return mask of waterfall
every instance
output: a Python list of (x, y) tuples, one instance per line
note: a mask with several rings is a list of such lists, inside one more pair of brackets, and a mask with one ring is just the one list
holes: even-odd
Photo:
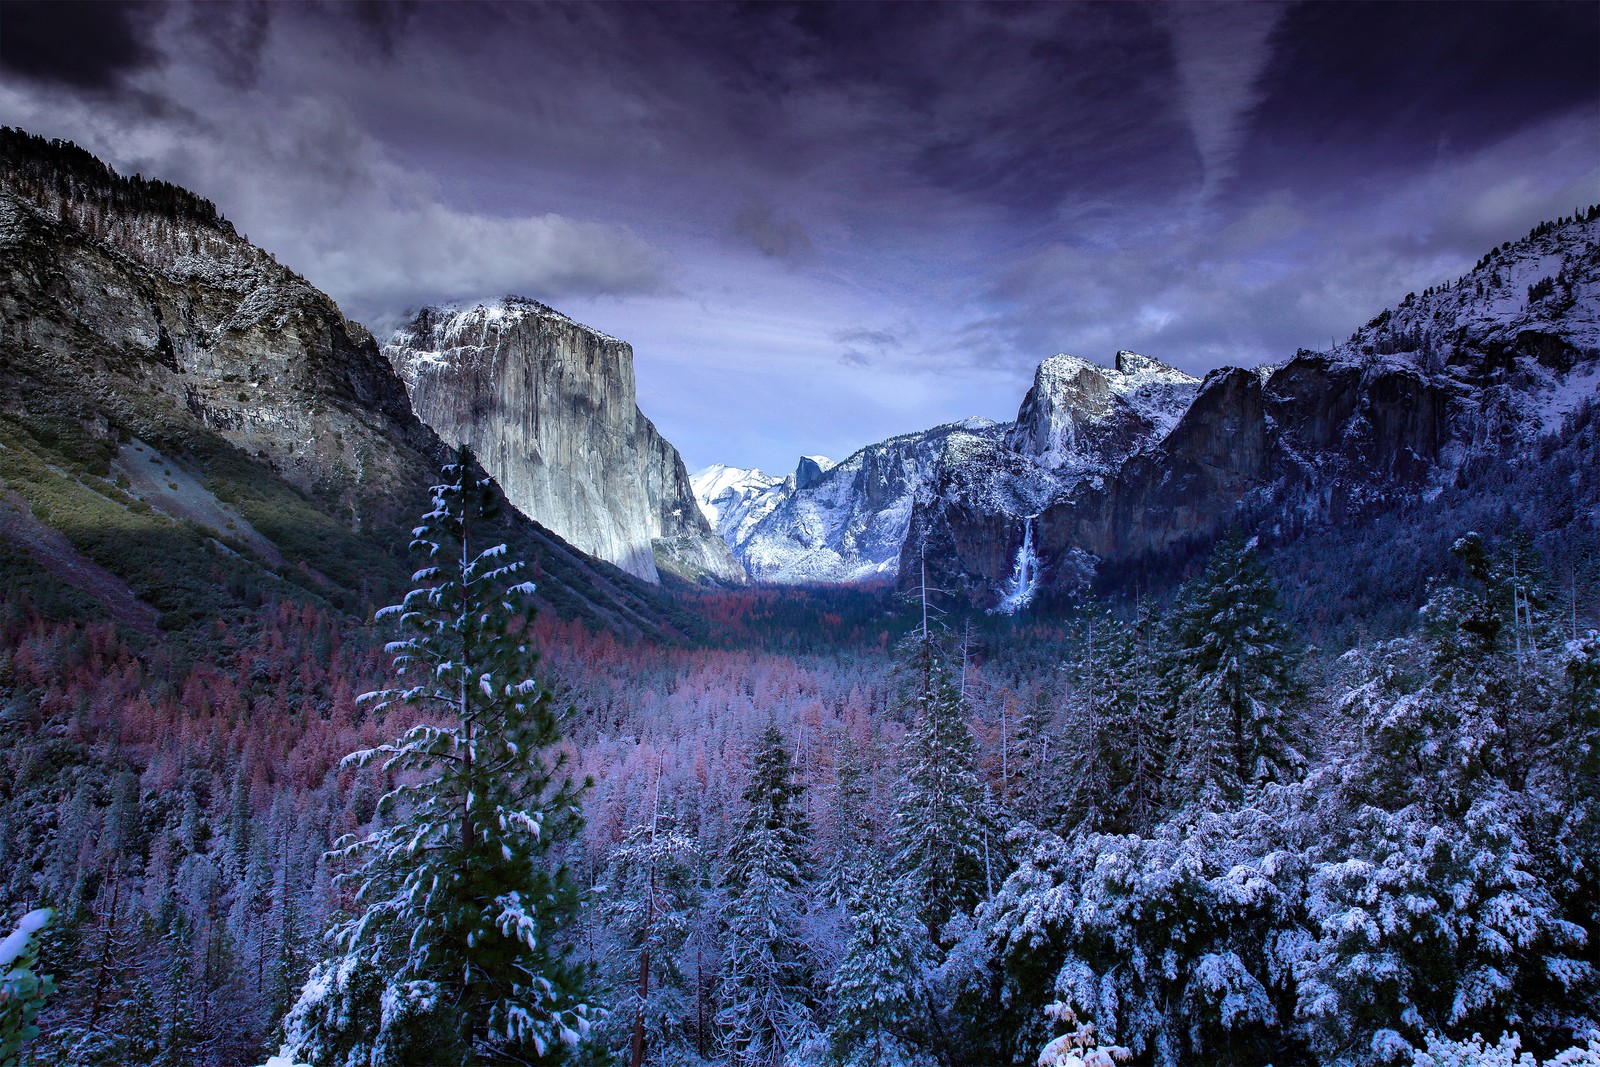
[(1036, 516), (1026, 516), (1023, 540), (1017, 552), (1012, 575), (999, 602), (994, 611), (1003, 614), (1014, 614), (1027, 606), (1033, 598), (1038, 583), (1039, 561), (1033, 545), (1033, 521)]

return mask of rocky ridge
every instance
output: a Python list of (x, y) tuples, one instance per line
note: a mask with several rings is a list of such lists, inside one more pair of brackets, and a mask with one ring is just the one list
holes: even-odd
[[(331, 299), (236, 232), (211, 203), (173, 185), (120, 175), (80, 148), (0, 127), (0, 398), (0, 494), (9, 505), (62, 531), (81, 558), (43, 551), (40, 537), (6, 539), (59, 578), (93, 563), (129, 582), (132, 596), (161, 600), (163, 627), (188, 625), (198, 598), (211, 611), (227, 600), (218, 575), (237, 585), (296, 586), (353, 610), (411, 572), (404, 557), (407, 534), (448, 451), (412, 411), (405, 388), (366, 329), (344, 318)], [(541, 596), (567, 614), (582, 614), (624, 632), (670, 634), (654, 597), (622, 572), (583, 555), (536, 523), (516, 519), (499, 531), (538, 571)]]
[[(1425, 500), (1457, 482), (1464, 471), (1559, 428), (1564, 417), (1600, 392), (1600, 210), (1592, 209), (1499, 246), (1459, 280), (1402, 300), (1325, 353), (1303, 350), (1281, 364), (1253, 369), (1221, 368), (1198, 380), (1155, 360), (1124, 350), (1108, 368), (1065, 354), (1044, 360), (1013, 424), (954, 424), (872, 445), (803, 489), (792, 478), (754, 491), (717, 525), (754, 577), (768, 581), (848, 581), (888, 573), (914, 584), (908, 544), (929, 561), (930, 577), (984, 607), (1029, 601), (1012, 585), (1021, 570), (1045, 590), (1078, 588), (1099, 569), (1134, 567), (1203, 546), (1235, 524), (1282, 539), (1307, 529), (1344, 522), (1408, 500)], [(895, 456), (893, 490), (862, 473)], [(1018, 567), (1024, 550), (1038, 565)]]
[(1039, 512), (1086, 480), (1106, 475), (1131, 453), (1151, 444), (1175, 423), (1199, 381), (1154, 359), (1123, 350), (1107, 368), (1064, 353), (1042, 361), (1014, 422), (1001, 424), (977, 417), (868, 446), (836, 466), (803, 457), (795, 472), (782, 481), (736, 468), (714, 467), (702, 472), (699, 490), (702, 507), (755, 579), (776, 582), (849, 581), (897, 573), (914, 512), (934, 499), (978, 513), (1023, 516)]
[(1429, 498), (1458, 479), (1468, 464), (1491, 461), (1559, 424), (1600, 385), (1600, 211), (1539, 227), (1521, 241), (1504, 243), (1465, 276), (1383, 312), (1329, 352), (1302, 351), (1282, 364), (1253, 370), (1225, 368), (1209, 373), (1165, 434), (1159, 425), (1104, 476), (1083, 480), (1036, 513), (971, 500), (958, 473), (948, 471), (920, 501), (908, 535), (942, 563), (938, 578), (987, 606), (999, 600), (1031, 524), (1042, 586), (1065, 590), (1082, 581), (1086, 565), (1124, 567), (1207, 543), (1234, 525), (1284, 539), (1309, 528), (1349, 521), (1403, 501)]
[(715, 509), (717, 528), (754, 580), (781, 583), (850, 582), (895, 575), (915, 500), (946, 457), (1002, 437), (1008, 425), (977, 417), (869, 445), (834, 466), (820, 457), (802, 457), (795, 471), (780, 482), (758, 472), (744, 472), (719, 488), (716, 467), (701, 472), (701, 506), (709, 513)]

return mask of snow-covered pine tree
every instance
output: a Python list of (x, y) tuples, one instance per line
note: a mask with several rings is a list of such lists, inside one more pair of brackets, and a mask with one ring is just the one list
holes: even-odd
[(679, 956), (692, 927), (698, 894), (694, 870), (700, 854), (695, 842), (674, 828), (671, 816), (657, 811), (646, 824), (635, 826), (611, 855), (604, 880), (599, 920), (613, 942), (605, 966), (615, 991), (606, 1028), (615, 1035), (612, 1046), (626, 1049), (630, 1067), (641, 1067), (646, 1062), (664, 1062), (663, 1049), (686, 1038), (693, 997)]
[(1125, 832), (1149, 828), (1159, 810), (1166, 749), (1169, 743), (1159, 691), (1159, 668), (1153, 643), (1156, 626), (1151, 611), (1142, 605), (1134, 623), (1124, 623), (1108, 612), (1091, 614), (1078, 626), (1076, 652), (1065, 666), (1074, 684), (1067, 711), (1071, 721), (1062, 738), (1063, 758), (1069, 769), (1058, 785), (1065, 828), (1099, 832)]
[(835, 791), (831, 837), (825, 840), (828, 859), (819, 897), (827, 906), (841, 906), (847, 902), (861, 877), (860, 869), (865, 849), (871, 847), (873, 829), (869, 817), (870, 782), (864, 762), (852, 740), (847, 738), (842, 742), (835, 764)]
[(1497, 554), (1473, 533), (1457, 541), (1452, 552), (1465, 564), (1466, 584), (1433, 586), (1415, 634), (1345, 655), (1357, 678), (1338, 706), (1353, 728), (1348, 749), (1329, 776), (1346, 812), (1319, 835), (1320, 854), (1308, 881), (1307, 910), (1319, 936), (1295, 953), (1300, 1008), (1316, 1051), (1370, 1048), (1420, 1048), (1428, 1029), (1463, 1034), (1507, 1025), (1545, 1046), (1576, 1040), (1596, 1024), (1597, 954), (1595, 946), (1594, 835), (1574, 823), (1565, 779), (1572, 749), (1583, 746), (1566, 700), (1588, 701), (1570, 657), (1582, 647), (1556, 645), (1540, 618), (1537, 561), (1516, 540)]
[(363, 838), (344, 840), (334, 852), (355, 867), (341, 876), (354, 890), (356, 912), (335, 924), (328, 937), (340, 953), (316, 966), (286, 1020), (286, 1054), (301, 1062), (372, 1067), (420, 1062), (465, 1064), (556, 1060), (579, 1043), (589, 1025), (580, 969), (566, 958), (558, 933), (578, 903), (579, 887), (552, 851), (579, 829), (578, 789), (565, 771), (566, 757), (555, 751), (563, 717), (531, 672), (536, 656), (527, 642), (533, 586), (518, 579), (522, 564), (507, 562), (504, 544), (480, 546), (479, 539), (498, 507), (493, 485), (481, 479), (464, 447), (434, 489), (434, 505), (415, 532), (412, 547), (426, 562), (402, 604), (378, 613), (396, 619), (405, 636), (387, 646), (405, 685), (365, 695), (379, 711), (408, 704), (428, 717), (397, 741), (346, 756), (347, 767), (377, 763), (400, 783), (379, 802), (380, 825)]
[(1219, 542), (1204, 573), (1180, 592), (1173, 622), (1174, 653), (1167, 680), (1177, 702), (1169, 775), (1173, 800), (1211, 810), (1238, 797), (1247, 786), (1289, 780), (1304, 766), (1300, 724), (1291, 706), (1298, 692), (1297, 676), (1301, 655), (1289, 630), (1277, 617), (1277, 592), (1255, 546), (1236, 531)]
[(901, 753), (900, 784), (895, 814), (893, 871), (906, 886), (932, 941), (940, 945), (941, 930), (953, 915), (969, 913), (1004, 874), (1002, 859), (995, 853), (999, 839), (991, 833), (992, 806), (977, 772), (975, 744), (967, 721), (968, 711), (945, 649), (929, 632), (913, 634), (901, 666), (901, 700), (915, 718)]
[(54, 914), (51, 909), (35, 909), (24, 916), (13, 931), (0, 942), (0, 1061), (10, 1064), (16, 1061), (26, 1043), (38, 1036), (39, 1029), (34, 1021), (55, 987), (52, 975), (41, 975), (36, 972), (39, 960), (39, 935), (52, 921)]
[(718, 1018), (733, 1067), (766, 1067), (780, 1063), (811, 1032), (812, 980), (815, 966), (801, 929), (809, 863), (810, 829), (799, 802), (803, 787), (795, 780), (791, 759), (776, 724), (768, 726), (754, 761), (752, 779), (743, 794), (747, 810), (729, 852), (726, 885), (726, 949)]
[(844, 1067), (906, 1067), (929, 1061), (921, 1042), (928, 1004), (928, 974), (932, 953), (925, 930), (915, 915), (908, 911), (887, 872), (874, 854), (858, 866), (858, 884), (847, 905), (848, 943), (829, 988), (833, 1016), (828, 1032), (831, 1059)]

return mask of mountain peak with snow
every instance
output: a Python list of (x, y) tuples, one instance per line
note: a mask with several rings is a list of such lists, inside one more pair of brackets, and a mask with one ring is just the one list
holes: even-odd
[(1024, 400), (1006, 443), (1013, 450), (1036, 459), (1045, 469), (1068, 472), (1095, 470), (1119, 461), (1138, 448), (1169, 433), (1198, 390), (1199, 380), (1154, 358), (1125, 350), (1117, 353), (1112, 367), (1104, 367), (1074, 355), (1058, 354), (1043, 360), (1036, 369), (1033, 384)]

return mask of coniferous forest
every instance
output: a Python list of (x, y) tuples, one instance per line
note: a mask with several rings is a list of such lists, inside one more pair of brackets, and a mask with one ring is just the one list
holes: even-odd
[(0, 1067), (1600, 1067), (1600, 49), (1600, 3), (1497, 4), (872, 2), (79, 3), (0, 1)]
[(372, 620), (272, 599), (205, 634), (206, 653), (150, 647), (11, 576), (4, 603), (5, 891), (10, 909), (51, 908), (31, 972), (54, 976), (19, 1063), (245, 1065), (282, 1050), (292, 1063), (944, 1063), (1121, 1062), (1149, 1063), (1476, 1062), (1450, 1042), (1512, 1034), (1539, 1057), (1582, 1046), (1596, 1021), (1600, 816), (1600, 646), (1591, 627), (1594, 588), (1572, 556), (1565, 588), (1537, 539), (1518, 523), (1453, 538), (1434, 561), (1423, 599), (1395, 630), (1326, 628), (1333, 648), (1310, 641), (1314, 615), (1285, 598), (1286, 583), (1322, 584), (1352, 561), (1227, 537), (1172, 587), (1019, 620), (951, 613), (934, 589), (699, 594), (694, 607), (731, 638), (676, 647), (634, 642), (532, 610), (517, 562), (476, 534), (496, 506), (465, 462), (449, 467), (411, 548), (420, 565), (413, 590)]

